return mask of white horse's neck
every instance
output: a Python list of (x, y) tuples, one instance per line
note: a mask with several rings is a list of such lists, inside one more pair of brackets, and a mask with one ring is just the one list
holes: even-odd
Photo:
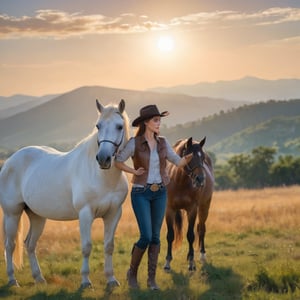
[[(98, 147), (97, 142), (97, 132), (96, 128), (92, 133), (79, 142), (79, 143), (69, 152), (77, 155), (79, 160), (80, 159), (87, 158), (88, 160), (93, 162), (98, 169), (99, 167), (96, 162), (96, 156)], [(120, 146), (118, 150), (119, 152), (125, 146), (128, 141), (128, 133), (125, 131), (123, 138), (123, 141)], [(119, 172), (120, 170), (114, 167), (114, 164), (112, 164), (112, 168), (117, 169)]]
[(86, 158), (95, 160), (95, 158), (97, 150), (97, 132), (96, 130), (92, 130), (94, 131), (89, 135), (83, 139), (70, 151), (73, 152), (80, 153), (78, 154), (82, 157), (88, 157)]

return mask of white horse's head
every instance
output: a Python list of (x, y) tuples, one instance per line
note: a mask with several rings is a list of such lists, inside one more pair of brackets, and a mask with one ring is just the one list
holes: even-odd
[(97, 99), (96, 102), (97, 108), (100, 114), (96, 124), (96, 128), (98, 129), (97, 135), (98, 151), (97, 149), (96, 159), (101, 169), (109, 169), (111, 166), (113, 157), (124, 144), (128, 139), (128, 118), (125, 112), (125, 102), (122, 98), (118, 106), (103, 106)]

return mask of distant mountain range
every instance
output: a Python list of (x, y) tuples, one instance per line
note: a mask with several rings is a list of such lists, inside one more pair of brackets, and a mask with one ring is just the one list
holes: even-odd
[(190, 121), (199, 119), (222, 111), (226, 111), (245, 104), (245, 102), (237, 102), (220, 99), (215, 99), (204, 97), (195, 97), (184, 95), (173, 95), (147, 91), (136, 91), (95, 86), (93, 87), (82, 87), (49, 100), (25, 111), (19, 112), (16, 106), (18, 113), (5, 118), (0, 119), (0, 148), (14, 148), (22, 146), (36, 144), (75, 143), (90, 133), (97, 119), (97, 112), (95, 102), (96, 97), (105, 105), (110, 102), (119, 103), (120, 99), (124, 99), (126, 103), (126, 110), (131, 120), (139, 115), (139, 109), (143, 106), (149, 104), (156, 104), (161, 111), (168, 110), (171, 114), (163, 120), (163, 127), (172, 126)]
[(57, 94), (52, 94), (54, 95), (47, 95), (39, 97), (24, 95), (14, 95), (10, 97), (6, 97), (0, 96), (0, 119), (7, 118), (18, 113), (28, 110), (36, 106), (46, 102), (58, 96)]
[(151, 91), (161, 92), (165, 93), (184, 94), (197, 97), (198, 96), (204, 96), (208, 97), (228, 99), (236, 101), (258, 102), (272, 100), (279, 100), (300, 99), (300, 79), (289, 79), (267, 80), (261, 79), (254, 77), (246, 77), (238, 80), (210, 82), (200, 82), (196, 84), (186, 85), (181, 85), (169, 87), (159, 87), (151, 89)]
[(275, 100), (253, 103), (205, 97), (195, 97), (183, 94), (160, 93), (151, 91), (139, 91), (93, 86), (91, 87), (82, 87), (61, 95), (54, 95), (37, 99), (26, 98), (12, 106), (0, 109), (0, 115), (11, 110), (11, 115), (0, 118), (0, 151), (7, 149), (14, 150), (25, 145), (47, 145), (62, 146), (66, 150), (73, 146), (92, 131), (97, 117), (95, 99), (99, 99), (102, 104), (119, 103), (120, 99), (124, 99), (126, 103), (126, 111), (132, 121), (138, 115), (141, 107), (148, 104), (156, 104), (161, 111), (168, 110), (171, 114), (162, 120), (161, 134), (167, 136), (170, 142), (174, 143), (177, 139), (192, 137), (199, 140), (205, 136), (207, 136), (206, 149), (215, 153), (218, 158), (227, 157), (233, 154), (250, 151), (254, 148), (260, 146), (273, 146), (278, 148), (278, 154), (285, 154), (300, 155), (300, 98), (292, 100)]

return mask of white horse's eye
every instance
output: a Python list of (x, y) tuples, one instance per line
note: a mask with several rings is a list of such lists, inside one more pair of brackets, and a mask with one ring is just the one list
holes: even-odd
[(100, 127), (100, 124), (96, 124), (96, 127), (99, 131)]
[(123, 125), (119, 124), (118, 126), (117, 124), (117, 128), (119, 131), (123, 129)]

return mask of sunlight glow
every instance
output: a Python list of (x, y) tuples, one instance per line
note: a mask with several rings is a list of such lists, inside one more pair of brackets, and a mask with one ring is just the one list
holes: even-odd
[(161, 36), (158, 40), (157, 45), (158, 49), (162, 52), (170, 52), (174, 50), (174, 41), (172, 37), (170, 36)]

